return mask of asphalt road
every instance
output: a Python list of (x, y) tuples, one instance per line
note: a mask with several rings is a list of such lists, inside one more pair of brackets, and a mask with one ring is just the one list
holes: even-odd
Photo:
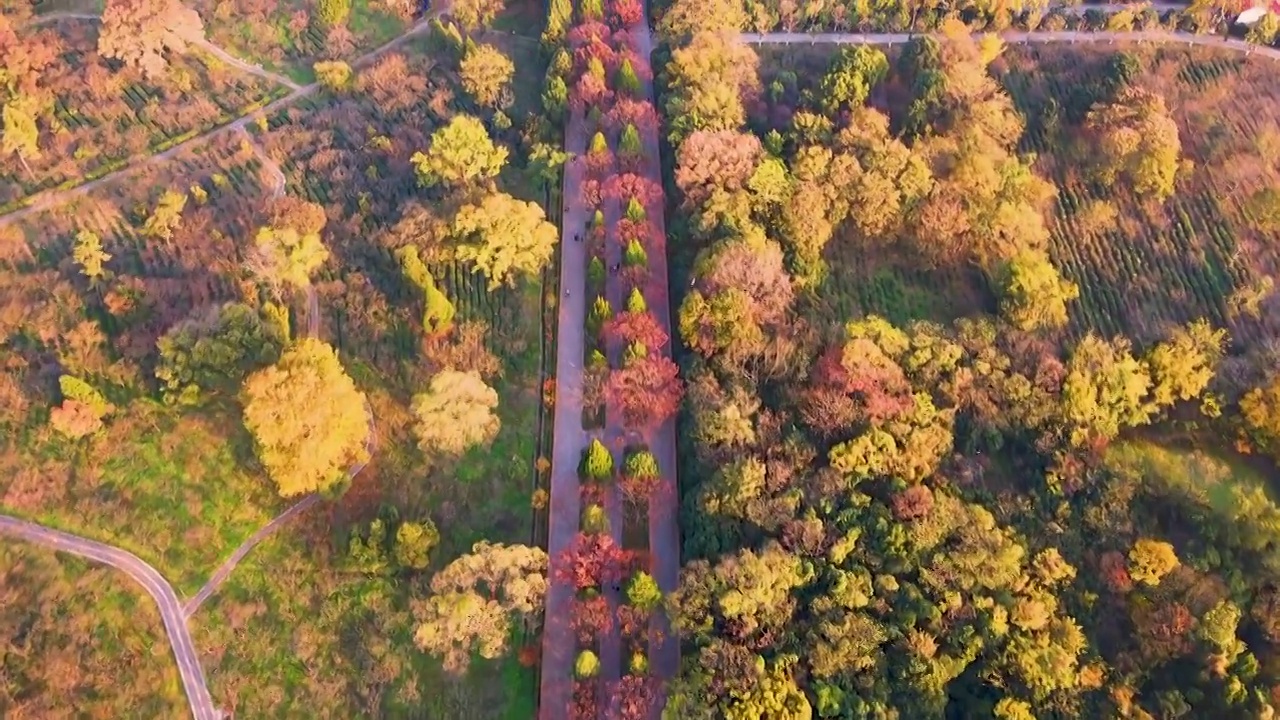
[(0, 535), (13, 537), (111, 566), (125, 573), (141, 585), (154, 600), (161, 614), (193, 717), (197, 720), (219, 720), (223, 715), (214, 707), (200, 662), (189, 632), (182, 606), (170, 584), (151, 566), (129, 552), (67, 533), (8, 516), (0, 515)]

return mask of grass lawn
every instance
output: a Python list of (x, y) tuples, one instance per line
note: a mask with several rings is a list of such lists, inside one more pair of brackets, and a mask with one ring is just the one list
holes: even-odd
[(87, 447), (73, 448), (50, 436), (34, 440), (25, 452), (7, 454), (1, 462), (9, 466), (0, 481), (0, 504), (7, 511), (62, 529), (128, 549), (156, 567), (174, 586), (180, 595), (194, 593), (232, 550), (286, 505), (276, 495), (264, 473), (256, 469), (249, 438), (233, 414), (182, 414), (157, 403), (138, 399)]
[(154, 603), (134, 582), (118, 571), (23, 543), (7, 540), (0, 545), (0, 665), (5, 669), (0, 675), (0, 714), (13, 718), (179, 718), (188, 712), (173, 657)]

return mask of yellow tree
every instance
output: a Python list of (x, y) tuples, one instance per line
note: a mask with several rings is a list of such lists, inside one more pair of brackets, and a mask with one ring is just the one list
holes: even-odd
[(242, 391), (244, 406), (243, 417), (246, 428), (254, 435), (260, 460), (284, 497), (330, 489), (344, 481), (349, 467), (368, 460), (367, 442), (369, 430), (364, 397), (344, 370), (333, 348), (318, 339), (305, 338), (286, 350), (279, 362), (248, 377)]
[(450, 5), (450, 11), (461, 27), (468, 33), (491, 24), (495, 17), (505, 8), (506, 0), (454, 0)]
[(1169, 406), (1179, 400), (1191, 400), (1199, 396), (1213, 378), (1218, 361), (1222, 358), (1227, 335), (1225, 330), (1213, 328), (1207, 321), (1201, 319), (1175, 329), (1169, 338), (1155, 346), (1146, 359), (1151, 371), (1153, 383), (1152, 394), (1154, 403), (1159, 406)]
[(446, 125), (433, 133), (430, 148), (425, 152), (418, 152), (411, 159), (416, 168), (420, 184), (427, 188), (440, 183), (449, 186), (457, 186), (493, 178), (500, 172), (508, 157), (508, 150), (504, 147), (495, 145), (481, 121), (471, 116), (458, 114)]
[(510, 85), (514, 72), (514, 64), (506, 55), (491, 44), (470, 45), (460, 65), (461, 82), (464, 89), (478, 104), (487, 107), (503, 107), (510, 103), (511, 98)]
[(1101, 181), (1109, 185), (1118, 177), (1125, 178), (1139, 195), (1151, 195), (1162, 201), (1173, 194), (1181, 149), (1178, 126), (1168, 109), (1164, 98), (1157, 93), (1129, 85), (1111, 103), (1095, 105), (1088, 115), (1087, 126), (1095, 134), (1098, 163), (1097, 172)]
[(1155, 587), (1164, 576), (1178, 567), (1180, 562), (1171, 543), (1145, 538), (1136, 541), (1129, 553), (1129, 574), (1135, 580)]
[(695, 130), (737, 130), (746, 123), (744, 97), (758, 92), (760, 83), (757, 70), (758, 60), (755, 52), (731, 34), (703, 32), (694, 36), (688, 45), (675, 50), (667, 69), (670, 80), (670, 91), (667, 103), (668, 116), (672, 118), (671, 136), (673, 143), (678, 144)]
[(40, 157), (39, 142), (39, 134), (34, 103), (22, 98), (14, 98), (3, 105), (3, 128), (0, 134), (0, 154), (15, 154), (22, 164), (29, 178), (32, 173), (27, 160)]
[(500, 420), (494, 413), (499, 401), (497, 393), (484, 382), (479, 373), (444, 370), (432, 379), (428, 391), (414, 397), (412, 409), (416, 420), (415, 429), (423, 452), (460, 455), (469, 448), (491, 442), (501, 427)]
[(1004, 265), (999, 279), (1002, 292), (1001, 311), (1012, 324), (1020, 329), (1028, 331), (1044, 328), (1056, 328), (1064, 326), (1068, 320), (1067, 303), (1079, 297), (1079, 287), (1074, 283), (1062, 278), (1045, 253), (1031, 250), (1022, 250)]
[(188, 195), (172, 190), (166, 190), (160, 198), (155, 209), (146, 220), (142, 229), (143, 234), (155, 238), (170, 240), (174, 231), (180, 226)]
[(273, 287), (287, 286), (304, 288), (311, 285), (311, 274), (329, 259), (329, 251), (320, 239), (320, 233), (292, 227), (265, 227), (258, 230), (250, 259), (250, 268)]
[(475, 263), (476, 269), (486, 274), (491, 290), (505, 282), (513, 282), (518, 273), (530, 274), (541, 270), (550, 260), (558, 238), (557, 228), (546, 220), (543, 209), (535, 203), (522, 201), (504, 193), (496, 193), (486, 197), (478, 203), (467, 204), (460, 209), (454, 221), (454, 233), (465, 241), (457, 250), (458, 259)]

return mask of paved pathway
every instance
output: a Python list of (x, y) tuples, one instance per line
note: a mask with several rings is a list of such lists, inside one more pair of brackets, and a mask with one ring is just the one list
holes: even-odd
[(197, 720), (218, 720), (222, 715), (213, 705), (202, 668), (188, 629), (183, 609), (172, 587), (153, 567), (127, 551), (12, 517), (0, 515), (0, 534), (16, 538), (82, 557), (111, 566), (127, 574), (142, 586), (157, 604), (177, 663), (181, 679), (193, 717)]
[[(0, 217), (0, 228), (33, 212), (50, 208), (87, 193), (113, 180), (152, 164), (170, 159), (180, 152), (196, 147), (224, 133), (243, 129), (247, 122), (259, 115), (268, 115), (315, 93), (320, 87), (318, 83), (299, 86), (289, 82), (293, 89), (289, 94), (262, 107), (244, 114), (226, 124), (189, 139), (159, 153), (136, 157), (123, 167), (96, 179), (66, 190), (47, 190), (28, 197), (23, 207)], [(439, 2), (433, 10), (403, 34), (359, 57), (350, 63), (353, 69), (367, 65), (381, 55), (403, 44), (412, 38), (429, 30), (431, 20), (447, 10), (448, 2)], [(44, 18), (58, 19), (53, 14)]]
[[(1213, 35), (1201, 35), (1179, 32), (1153, 30), (1125, 32), (1099, 31), (1016, 31), (997, 33), (1007, 43), (1015, 44), (1032, 43), (1122, 43), (1126, 42), (1168, 44), (1182, 44), (1223, 48), (1280, 60), (1280, 49), (1252, 44), (1241, 40)], [(905, 33), (741, 33), (739, 37), (748, 44), (851, 44), (890, 45), (908, 42), (918, 34)]]
[(576, 650), (576, 639), (569, 624), (574, 592), (571, 583), (557, 582), (558, 569), (564, 565), (565, 555), (579, 529), (580, 503), (578, 465), (588, 440), (582, 424), (586, 255), (586, 241), (575, 241), (575, 235), (583, 234), (589, 213), (581, 201), (580, 187), (586, 171), (585, 155), (587, 139), (585, 117), (571, 111), (566, 130), (565, 146), (572, 158), (564, 168), (561, 252), (561, 294), (558, 307), (558, 320), (554, 433), (550, 487), (548, 545), (551, 581), (546, 598), (541, 677), (540, 720), (562, 720), (569, 716), (573, 688), (572, 673)]

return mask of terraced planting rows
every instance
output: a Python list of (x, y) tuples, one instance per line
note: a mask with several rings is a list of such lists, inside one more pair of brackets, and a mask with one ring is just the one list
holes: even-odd
[[(1255, 233), (1243, 212), (1244, 201), (1256, 187), (1245, 187), (1225, 174), (1233, 170), (1231, 158), (1211, 157), (1213, 133), (1236, 135), (1232, 142), (1251, 139), (1275, 123), (1258, 112), (1264, 107), (1241, 100), (1237, 89), (1246, 88), (1252, 99), (1265, 101), (1270, 92), (1251, 87), (1261, 81), (1254, 61), (1210, 51), (1161, 50), (1157, 53), (1128, 48), (1144, 61), (1144, 73), (1135, 82), (1143, 85), (1152, 75), (1177, 85), (1166, 93), (1179, 123), (1185, 153), (1198, 167), (1189, 178), (1180, 181), (1177, 195), (1160, 207), (1145, 207), (1139, 199), (1112, 186), (1104, 187), (1082, 176), (1079, 151), (1069, 139), (1074, 130), (1061, 121), (1062, 133), (1038, 120), (1044, 97), (1052, 98), (1060, 109), (1080, 100), (1081, 82), (1065, 69), (1071, 61), (1070, 49), (1043, 46), (1008, 48), (1020, 69), (1004, 76), (1004, 85), (1031, 120), (1021, 148), (1041, 156), (1040, 167), (1059, 187), (1051, 223), (1051, 254), (1066, 276), (1081, 286), (1081, 298), (1071, 305), (1069, 335), (1075, 338), (1091, 329), (1106, 335), (1125, 334), (1143, 341), (1157, 337), (1167, 326), (1204, 317), (1242, 337), (1275, 332), (1268, 322), (1235, 311), (1232, 297), (1256, 287), (1276, 264), (1276, 248)], [(1115, 208), (1114, 219), (1098, 218), (1102, 202)], [(1196, 96), (1208, 98), (1209, 106), (1186, 108), (1186, 103)], [(1221, 126), (1212, 129), (1203, 127), (1208, 117)]]
[[(241, 73), (217, 70), (218, 60), (194, 55), (175, 62), (172, 77), (186, 78), (182, 83), (171, 81), (167, 87), (135, 78), (117, 91), (98, 96), (83, 83), (87, 73), (97, 68), (91, 48), (96, 36), (87, 23), (85, 31), (65, 36), (71, 48), (61, 55), (52, 88), (55, 96), (53, 115), (58, 127), (46, 135), (40, 157), (28, 159), (33, 173), (29, 176), (20, 163), (5, 162), (0, 173), (0, 214), (16, 210), (27, 197), (48, 189), (68, 189), (116, 170), (135, 157), (163, 151), (230, 121), (285, 95), (287, 89)], [(61, 25), (78, 21), (66, 20)]]

